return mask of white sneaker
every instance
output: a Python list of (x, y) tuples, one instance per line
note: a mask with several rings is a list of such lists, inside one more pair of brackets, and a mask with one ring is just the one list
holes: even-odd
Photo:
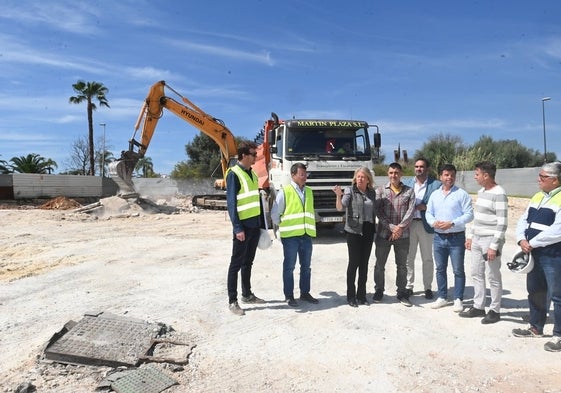
[(463, 301), (460, 299), (455, 299), (454, 302), (453, 307), (453, 311), (458, 313), (463, 311)]
[(432, 302), (431, 308), (436, 309), (444, 307), (448, 305), (448, 301), (446, 299), (442, 298), (439, 297), (433, 304)]

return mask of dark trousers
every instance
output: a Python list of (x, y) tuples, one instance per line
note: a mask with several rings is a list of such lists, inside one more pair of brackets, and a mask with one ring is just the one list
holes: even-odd
[(230, 304), (237, 301), (237, 292), (238, 272), (241, 272), (241, 280), (242, 296), (247, 297), (251, 295), (251, 271), (256, 252), (260, 234), (260, 228), (244, 228), (245, 234), (245, 241), (241, 242), (234, 235), (232, 253), (231, 259), (228, 271), (227, 284), (228, 295)]
[[(357, 299), (362, 300), (366, 300), (366, 286), (369, 260), (371, 255), (375, 231), (375, 224), (364, 221), (362, 230), (363, 234), (359, 234), (347, 233), (348, 258), (347, 277), (347, 300), (353, 300)], [(355, 281), (358, 269), (358, 282), (355, 290)]]
[(401, 296), (406, 297), (407, 269), (406, 265), (409, 248), (409, 238), (403, 238), (393, 241), (380, 238), (377, 238), (375, 242), (376, 246), (375, 255), (376, 253), (376, 260), (374, 272), (375, 291), (379, 291), (384, 292), (385, 288), (385, 267), (390, 251), (393, 245), (396, 266), (396, 278), (397, 296)]
[(550, 300), (553, 304), (553, 319), (554, 323), (553, 332), (553, 336), (561, 336), (561, 258), (547, 255), (543, 255), (538, 251), (534, 251), (532, 254), (534, 258), (534, 268), (527, 274), (527, 284), (530, 318), (530, 324), (542, 332), (545, 324)]

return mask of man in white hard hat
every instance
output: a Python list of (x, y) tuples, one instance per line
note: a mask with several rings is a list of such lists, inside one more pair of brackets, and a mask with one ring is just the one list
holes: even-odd
[(523, 252), (532, 254), (534, 266), (527, 276), (527, 288), (530, 314), (529, 321), (529, 327), (525, 329), (513, 329), (512, 334), (517, 337), (541, 337), (546, 320), (548, 299), (552, 300), (554, 318), (553, 339), (544, 345), (545, 350), (553, 352), (561, 352), (561, 162), (545, 163), (540, 170), (538, 177), (538, 184), (541, 191), (534, 195), (531, 199), (528, 207), (519, 221), (516, 230), (516, 240)]

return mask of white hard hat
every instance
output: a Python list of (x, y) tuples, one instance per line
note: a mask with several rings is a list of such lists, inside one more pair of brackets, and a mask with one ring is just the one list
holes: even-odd
[(531, 254), (527, 254), (521, 251), (520, 250), (513, 258), (512, 262), (507, 263), (508, 268), (513, 272), (522, 274), (526, 274), (530, 272), (533, 268), (534, 264), (533, 258)]
[(260, 229), (260, 235), (258, 244), (258, 248), (263, 250), (267, 249), (271, 246), (273, 241), (270, 236), (268, 231), (264, 229)]

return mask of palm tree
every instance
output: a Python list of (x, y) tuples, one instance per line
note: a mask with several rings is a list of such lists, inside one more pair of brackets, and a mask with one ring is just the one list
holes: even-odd
[(135, 170), (136, 168), (137, 174), (142, 172), (142, 177), (144, 178), (153, 177), (154, 173), (153, 168), (153, 163), (151, 158), (147, 156), (142, 157), (144, 158), (139, 159), (139, 160), (136, 165)]
[(107, 172), (107, 168), (109, 164), (115, 160), (115, 158), (112, 152), (106, 150), (104, 151), (100, 150), (97, 155), (98, 155), (99, 166), (101, 171), (101, 176), (104, 177)]
[(9, 169), (9, 164), (4, 160), (0, 160), (0, 174), (7, 174), (11, 172), (10, 167)]
[(14, 157), (10, 160), (13, 172), (22, 173), (26, 173), (47, 174), (52, 172), (54, 168), (58, 167), (57, 163), (51, 159), (46, 159), (38, 154), (32, 153), (26, 156)]
[(95, 82), (87, 82), (80, 80), (72, 86), (77, 95), (69, 97), (69, 102), (75, 104), (79, 104), (86, 100), (87, 104), (88, 128), (88, 138), (89, 162), (90, 166), (89, 171), (89, 175), (94, 176), (95, 172), (94, 137), (93, 124), (93, 111), (98, 109), (93, 101), (94, 97), (98, 101), (100, 106), (110, 107), (107, 100), (106, 95), (108, 92), (108, 88), (101, 83)]

